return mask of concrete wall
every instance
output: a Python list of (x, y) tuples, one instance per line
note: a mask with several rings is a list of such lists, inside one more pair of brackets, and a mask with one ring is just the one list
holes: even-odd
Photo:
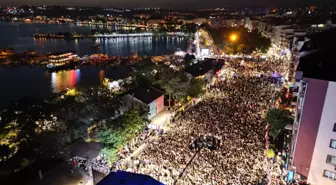
[(336, 181), (323, 177), (323, 171), (326, 170), (333, 172), (336, 172), (335, 168), (336, 167), (326, 162), (327, 156), (328, 154), (336, 157), (336, 150), (329, 147), (331, 139), (336, 139), (336, 132), (333, 132), (334, 123), (336, 123), (336, 82), (329, 82), (328, 88), (326, 96), (324, 103), (322, 115), (319, 126), (314, 149), (314, 153), (312, 159), (308, 179), (308, 183), (315, 185), (335, 185)]
[(323, 108), (328, 86), (328, 81), (316, 80), (315, 79), (303, 78), (308, 84), (304, 102), (303, 109), (301, 117), (301, 122), (299, 127), (296, 145), (294, 152), (293, 166), (297, 167), (296, 168), (296, 172), (303, 176), (308, 177), (310, 167), (315, 145), (316, 140)]

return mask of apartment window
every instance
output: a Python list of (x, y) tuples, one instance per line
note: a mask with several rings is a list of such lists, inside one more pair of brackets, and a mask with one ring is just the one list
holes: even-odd
[(326, 162), (332, 165), (336, 165), (336, 157), (331, 155), (327, 155), (327, 159)]
[(336, 140), (332, 139), (331, 138), (330, 147), (331, 148), (336, 149)]
[(323, 177), (324, 177), (328, 178), (332, 180), (336, 180), (336, 173), (326, 170), (325, 169), (323, 173)]
[(336, 123), (334, 123), (333, 132), (336, 132)]

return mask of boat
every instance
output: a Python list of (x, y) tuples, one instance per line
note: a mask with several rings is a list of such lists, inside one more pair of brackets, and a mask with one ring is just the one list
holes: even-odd
[(90, 47), (93, 48), (100, 48), (100, 44), (99, 43), (95, 43)]
[(28, 55), (32, 56), (33, 55), (37, 55), (37, 52), (34, 50), (29, 50), (25, 52), (24, 51), (24, 55)]
[(61, 70), (72, 69), (76, 67), (79, 63), (78, 61), (78, 57), (76, 53), (71, 51), (67, 51), (65, 52), (61, 52), (51, 53), (47, 55), (47, 64), (46, 66), (49, 71), (56, 71)]
[(79, 62), (77, 61), (76, 61), (60, 66), (56, 66), (48, 64), (47, 67), (47, 68), (49, 72), (54, 72), (58, 71), (67, 70), (77, 69), (79, 65)]
[(90, 60), (99, 61), (105, 61), (109, 59), (107, 58), (109, 58), (107, 54), (93, 54), (90, 56)]
[(15, 50), (11, 48), (0, 48), (0, 56), (12, 56), (16, 54)]

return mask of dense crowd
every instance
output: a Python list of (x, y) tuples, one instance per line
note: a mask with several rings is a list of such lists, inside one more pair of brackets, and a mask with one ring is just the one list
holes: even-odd
[(109, 174), (110, 170), (109, 166), (108, 168), (108, 163), (107, 159), (103, 156), (102, 155), (98, 155), (97, 157), (91, 160), (92, 159), (86, 158), (77, 157), (71, 158), (68, 163), (73, 165), (73, 167), (77, 167), (82, 169), (84, 171), (89, 175), (91, 174), (91, 169), (93, 169), (100, 172), (105, 174)]
[(133, 140), (127, 143), (121, 150), (118, 154), (118, 158), (121, 160), (131, 156), (135, 150), (139, 148), (142, 144), (146, 143), (148, 139), (152, 136), (156, 135), (156, 130), (146, 128)]
[[(263, 118), (264, 113), (274, 104), (274, 99), (278, 93), (275, 85), (276, 79), (272, 78), (272, 74), (278, 65), (276, 62), (263, 62), (256, 65), (247, 63), (243, 64), (239, 61), (235, 59), (229, 59), (224, 67), (226, 71), (222, 78), (210, 89), (201, 102), (185, 113), (180, 120), (174, 122), (171, 126), (171, 130), (155, 141), (150, 143), (148, 149), (144, 151), (142, 155), (133, 160), (133, 164), (126, 167), (130, 171), (149, 175), (162, 182), (167, 185), (176, 183), (181, 185), (198, 184), (206, 185), (207, 184), (230, 184), (234, 185), (247, 184), (259, 184), (265, 177), (265, 142), (266, 124)], [(204, 140), (209, 141), (205, 138), (210, 138), (217, 146), (212, 148), (204, 147), (195, 150), (195, 141)]]

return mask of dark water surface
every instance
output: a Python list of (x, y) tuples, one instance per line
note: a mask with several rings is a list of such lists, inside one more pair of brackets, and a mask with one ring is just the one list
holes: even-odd
[(90, 86), (94, 86), (99, 84), (104, 77), (117, 79), (121, 77), (126, 76), (131, 72), (131, 68), (124, 66), (120, 66), (117, 68), (96, 68), (92, 67), (88, 68), (83, 68), (75, 70), (64, 71), (49, 73), (44, 68), (38, 67), (27, 67), (5, 68), (0, 68), (0, 84), (1, 88), (0, 95), (0, 108), (5, 108), (11, 100), (15, 101), (23, 97), (28, 96), (38, 98), (44, 98), (50, 96), (54, 93), (58, 93), (67, 90), (67, 88), (72, 88), (77, 85)]
[[(79, 26), (68, 24), (36, 24), (8, 23), (0, 22), (0, 47), (7, 47), (14, 48), (17, 53), (22, 53), (28, 50), (34, 50), (41, 54), (45, 54), (51, 52), (66, 51), (70, 50), (75, 51), (81, 56), (96, 53), (108, 54), (110, 56), (129, 56), (132, 52), (136, 51), (139, 56), (147, 56), (160, 55), (174, 52), (179, 48), (185, 48), (186, 42), (184, 37), (163, 36), (159, 37), (141, 38), (98, 39), (59, 40), (55, 39), (54, 40), (46, 39), (33, 39), (33, 34), (38, 32), (45, 33), (70, 32), (75, 32), (87, 34), (91, 33), (92, 29), (103, 29), (99, 27), (89, 26)], [(92, 44), (98, 41), (101, 45), (100, 49), (92, 48)], [(105, 29), (113, 30), (111, 26)]]

